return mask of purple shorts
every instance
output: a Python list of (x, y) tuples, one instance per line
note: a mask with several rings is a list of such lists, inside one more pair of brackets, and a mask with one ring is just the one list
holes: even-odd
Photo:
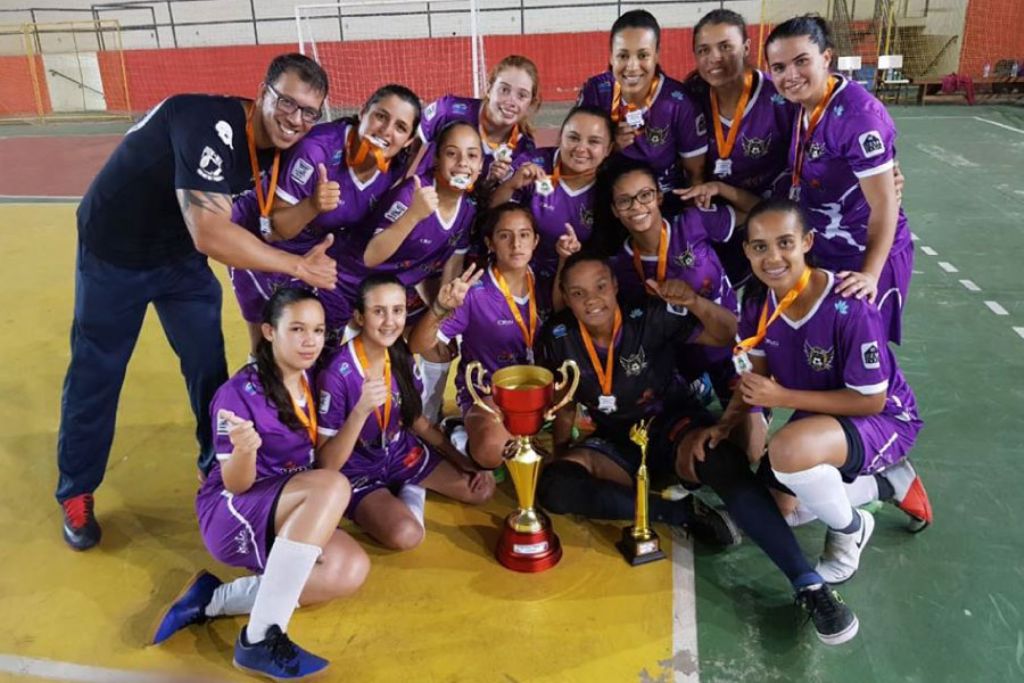
[[(896, 344), (901, 343), (903, 305), (906, 300), (912, 275), (914, 259), (914, 249), (912, 241), (907, 247), (891, 253), (885, 263), (878, 282), (876, 304), (881, 316), (883, 327), (887, 330), (890, 341)], [(823, 262), (823, 266), (837, 273), (846, 270), (859, 270), (863, 265), (863, 257), (859, 256), (855, 260), (847, 259), (831, 262)]]
[(279, 496), (292, 474), (267, 478), (257, 481), (245, 493), (233, 494), (222, 488), (202, 489), (196, 499), (196, 510), (202, 537), (207, 548), (214, 558), (227, 565), (244, 568), (261, 575), (267, 559), (269, 537), (273, 530), (272, 514)]
[[(923, 424), (920, 419), (901, 420), (891, 415), (883, 414), (860, 416), (842, 416), (834, 418), (840, 423), (846, 436), (848, 451), (847, 463), (839, 470), (846, 481), (852, 481), (859, 476), (878, 472), (904, 459), (909, 453)], [(797, 413), (791, 418), (791, 422), (809, 415)]]
[(279, 273), (272, 273), (232, 268), (228, 267), (228, 271), (234, 292), (240, 308), (243, 319), (250, 323), (261, 323), (263, 306), (278, 288), (285, 286), (303, 288), (309, 288), (306, 284), (292, 277)]
[(394, 493), (407, 484), (419, 484), (434, 470), (441, 461), (441, 457), (433, 452), (428, 446), (418, 439), (414, 439), (412, 447), (401, 456), (391, 458), (383, 462), (377, 461), (370, 463), (363, 459), (354, 462), (356, 453), (342, 468), (342, 473), (351, 481), (352, 497), (345, 515), (352, 519), (359, 504), (367, 495), (379, 489), (386, 488)]

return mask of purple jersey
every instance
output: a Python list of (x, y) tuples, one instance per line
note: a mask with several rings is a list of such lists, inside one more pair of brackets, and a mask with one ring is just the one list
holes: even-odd
[[(435, 141), (443, 129), (452, 122), (465, 121), (480, 130), (480, 119), (485, 101), (478, 99), (446, 95), (424, 107), (418, 134), (426, 149), (417, 172), (423, 173), (432, 166), (435, 153)], [(534, 149), (534, 142), (532, 136), (525, 132), (520, 125), (518, 139), (512, 151), (512, 165), (516, 168)], [(483, 147), (484, 157), (481, 178), (486, 178), (488, 170), (494, 159), (494, 151), (485, 141)]]
[[(844, 299), (833, 291), (835, 277), (831, 271), (824, 271), (828, 278), (824, 291), (804, 319), (793, 321), (784, 314), (768, 327), (766, 337), (748, 353), (752, 356), (766, 357), (769, 371), (779, 384), (789, 389), (809, 391), (827, 391), (848, 388), (866, 396), (885, 392), (887, 398), (881, 416), (915, 427), (914, 434), (920, 427), (915, 397), (886, 342), (886, 334), (878, 311), (873, 304), (852, 298)], [(739, 327), (739, 338), (752, 337), (756, 332), (763, 304), (745, 303)], [(770, 317), (777, 303), (774, 291), (768, 290), (768, 313)], [(807, 414), (796, 412), (794, 419)]]
[[(362, 483), (369, 480), (388, 480), (387, 472), (397, 469), (405, 469), (428, 460), (426, 450), (412, 431), (401, 424), (402, 399), (397, 377), (392, 373), (391, 391), (392, 404), (389, 420), (383, 432), (375, 414), (371, 414), (365, 422), (351, 456), (342, 468), (342, 472), (351, 480), (354, 489), (362, 488)], [(330, 438), (336, 435), (360, 399), (366, 372), (356, 354), (353, 341), (349, 341), (334, 354), (318, 374), (319, 398), (319, 434)], [(415, 363), (412, 367), (416, 392), (422, 392), (422, 381)], [(383, 415), (383, 406), (378, 411)]]
[[(706, 169), (708, 179), (720, 180), (762, 196), (768, 196), (779, 177), (787, 172), (789, 148), (799, 106), (789, 102), (779, 94), (769, 77), (762, 72), (755, 70), (751, 95), (745, 110), (733, 148), (728, 158), (731, 162), (730, 173), (715, 172), (719, 152), (713, 124), (708, 125), (707, 136), (708, 147)], [(732, 127), (732, 112), (719, 111), (723, 135), (727, 137)], [(706, 118), (711, 121), (710, 87), (701, 83)]]
[[(683, 84), (662, 74), (650, 108), (643, 110), (644, 126), (638, 133), (634, 142), (621, 153), (630, 158), (648, 162), (657, 173), (660, 188), (664, 192), (683, 186), (683, 174), (678, 164), (680, 159), (701, 156), (707, 152), (706, 120), (698, 105), (686, 95)], [(610, 71), (592, 77), (582, 86), (577, 103), (594, 106), (610, 112), (612, 103), (615, 80)]]
[[(860, 179), (883, 173), (892, 173), (895, 156), (896, 128), (884, 106), (861, 85), (836, 74), (839, 81), (821, 118), (805, 147), (800, 182), (800, 201), (811, 226), (817, 234), (812, 252), (823, 267), (836, 270), (861, 270), (868, 237), (867, 227), (870, 208), (859, 185)], [(892, 253), (912, 247), (905, 215), (900, 207)], [(795, 164), (796, 142), (795, 137), (788, 153), (791, 167)]]
[[(666, 279), (677, 279), (686, 282), (700, 295), (738, 313), (736, 295), (710, 242), (727, 242), (735, 229), (735, 212), (729, 205), (713, 205), (711, 209), (688, 208), (672, 219), (663, 219), (668, 236)], [(612, 259), (612, 267), (618, 281), (620, 299), (630, 305), (639, 305), (645, 297), (645, 287), (636, 271), (631, 240), (627, 238), (622, 248)], [(657, 275), (657, 255), (640, 256), (645, 279), (655, 279)]]
[(297, 254), (304, 253), (320, 242), (328, 232), (364, 228), (366, 220), (383, 194), (402, 177), (402, 170), (395, 163), (385, 173), (377, 170), (365, 181), (360, 181), (348, 164), (346, 144), (350, 134), (356, 133), (357, 126), (350, 120), (343, 119), (314, 127), (311, 132), (285, 153), (282, 159), (280, 180), (276, 190), (276, 197), (292, 206), (315, 193), (319, 177), (317, 165), (323, 163), (327, 170), (328, 179), (339, 183), (341, 192), (339, 205), (334, 210), (318, 215), (295, 238), (277, 243), (278, 247)]
[[(476, 213), (476, 201), (465, 192), (459, 198), (455, 213), (449, 221), (444, 221), (438, 211), (416, 224), (396, 251), (385, 261), (371, 268), (365, 265), (364, 252), (369, 239), (397, 222), (412, 207), (415, 185), (413, 179), (407, 179), (384, 195), (371, 221), (375, 227), (371, 234), (360, 236), (352, 235), (337, 241), (329, 251), (338, 262), (339, 284), (353, 291), (370, 272), (394, 274), (406, 287), (413, 286), (433, 275), (438, 275), (449, 258), (456, 254), (464, 254), (468, 251), (470, 232)], [(433, 175), (421, 175), (422, 186), (434, 186), (436, 182)]]
[[(571, 224), (581, 243), (586, 243), (593, 233), (595, 188), (594, 181), (574, 191), (560, 181), (551, 193), (545, 196), (536, 191), (536, 186), (532, 184), (517, 191), (513, 200), (531, 210), (537, 222), (540, 240), (530, 265), (541, 281), (552, 283), (557, 270), (558, 258), (555, 247), (559, 238), (566, 233), (566, 223)], [(553, 174), (558, 162), (558, 147), (536, 149), (527, 160), (542, 167), (549, 176)]]
[[(204, 542), (214, 557), (227, 564), (261, 572), (266, 562), (268, 529), (273, 523), (272, 514), (275, 501), (291, 475), (312, 468), (314, 460), (314, 446), (306, 429), (293, 430), (281, 422), (276, 408), (265, 394), (254, 365), (250, 364), (230, 379), (216, 393), (210, 407), (214, 430), (214, 444), (217, 460), (200, 488), (196, 501), (196, 509)], [(217, 418), (221, 409), (229, 410), (240, 418), (252, 421), (262, 441), (255, 458), (256, 478), (250, 489), (240, 493), (231, 493), (224, 487), (220, 463), (230, 457), (233, 449), (229, 436), (230, 424)], [(307, 411), (316, 406), (299, 406)]]
[[(470, 289), (462, 306), (458, 307), (439, 327), (437, 337), (445, 345), (458, 336), (462, 336), (459, 370), (455, 378), (458, 404), (465, 413), (473, 403), (465, 387), (464, 375), (466, 366), (473, 361), (480, 361), (489, 376), (499, 369), (512, 365), (533, 363), (533, 349), (528, 349), (523, 335), (496, 281), (492, 268), (488, 268), (487, 273)], [(524, 324), (529, 325), (529, 297), (514, 297)], [(538, 296), (537, 309), (538, 314), (537, 335), (547, 314), (547, 310), (542, 310), (543, 300)], [(478, 393), (483, 391), (477, 386)]]

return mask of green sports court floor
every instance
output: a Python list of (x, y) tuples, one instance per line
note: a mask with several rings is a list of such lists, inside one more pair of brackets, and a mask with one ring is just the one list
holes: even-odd
[[(1024, 680), (1024, 420), (1024, 164), (1024, 110), (1013, 107), (894, 108), (900, 130), (899, 157), (907, 178), (904, 204), (917, 239), (915, 274), (906, 308), (904, 345), (898, 352), (927, 424), (913, 455), (934, 503), (936, 523), (918, 537), (902, 531), (903, 514), (885, 507), (858, 576), (840, 590), (861, 619), (861, 634), (845, 647), (825, 648), (792, 604), (785, 582), (750, 543), (722, 553), (692, 552), (689, 542), (669, 543), (673, 561), (631, 569), (616, 555), (614, 525), (555, 519), (567, 551), (561, 565), (546, 574), (524, 577), (505, 571), (490, 558), (497, 525), (512, 503), (509, 490), (481, 509), (466, 508), (430, 498), (427, 541), (418, 550), (399, 555), (370, 546), (373, 569), (366, 587), (351, 600), (297, 613), (291, 627), (298, 641), (334, 661), (326, 680), (487, 682), (808, 681), (992, 682)], [(97, 506), (105, 534), (102, 547), (81, 555), (66, 550), (60, 538), (60, 514), (52, 496), (60, 385), (67, 360), (75, 242), (74, 203), (122, 126), (104, 127), (0, 127), (0, 257), (7, 286), (0, 315), (0, 468), (8, 483), (0, 507), (4, 562), (0, 566), (0, 680), (157, 681), (151, 672), (193, 673), (219, 680), (250, 680), (229, 667), (229, 647), (243, 620), (226, 620), (180, 634), (160, 649), (143, 647), (153, 620), (191, 572), (203, 566), (231, 576), (207, 557), (197, 531), (192, 505), (195, 483), (189, 411), (176, 363), (155, 321), (148, 319), (122, 396), (117, 437)], [(236, 368), (244, 357), (245, 333), (228, 290), (224, 306), (229, 365)], [(824, 531), (815, 523), (797, 531), (809, 556), (819, 551)]]

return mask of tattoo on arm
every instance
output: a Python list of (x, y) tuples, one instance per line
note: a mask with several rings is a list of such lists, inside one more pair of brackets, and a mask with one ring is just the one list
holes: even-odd
[(216, 214), (230, 214), (231, 206), (231, 198), (225, 194), (206, 191), (177, 189), (176, 192), (183, 217), (190, 229), (194, 228), (195, 212), (201, 210)]

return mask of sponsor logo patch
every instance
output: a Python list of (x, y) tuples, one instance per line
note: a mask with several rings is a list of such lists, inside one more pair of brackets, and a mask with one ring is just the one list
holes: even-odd
[(865, 369), (880, 369), (880, 350), (877, 341), (872, 341), (861, 344), (861, 352), (862, 362)]
[(304, 159), (300, 158), (296, 160), (296, 161), (291, 170), (291, 178), (297, 183), (301, 185), (305, 185), (313, 175), (314, 169), (312, 165)]
[(878, 131), (872, 130), (860, 135), (858, 139), (862, 152), (865, 158), (870, 158), (881, 155), (885, 152), (885, 146), (882, 137)]
[(391, 222), (395, 222), (408, 211), (408, 206), (400, 201), (395, 201), (385, 214), (385, 219)]
[(222, 182), (224, 179), (222, 166), (223, 161), (220, 155), (210, 147), (205, 146), (201, 155), (197, 172), (204, 179), (214, 182)]

